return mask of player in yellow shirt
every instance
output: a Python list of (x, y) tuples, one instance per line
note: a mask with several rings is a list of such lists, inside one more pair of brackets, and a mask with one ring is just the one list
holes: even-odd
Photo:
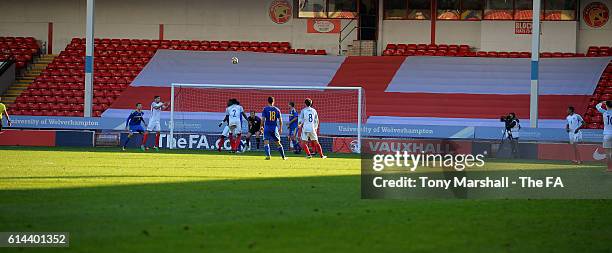
[(0, 98), (0, 132), (2, 132), (3, 126), (2, 122), (3, 116), (4, 115), (6, 115), (7, 124), (10, 128), (11, 124), (10, 117), (9, 117), (6, 106), (1, 102), (1, 96)]

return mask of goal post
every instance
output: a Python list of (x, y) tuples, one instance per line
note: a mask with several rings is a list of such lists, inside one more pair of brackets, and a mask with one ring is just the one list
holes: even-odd
[[(362, 87), (298, 86), (276, 85), (243, 85), (221, 84), (201, 84), (171, 83), (171, 90), (169, 132), (169, 140), (174, 140), (175, 134), (185, 131), (193, 131), (193, 129), (185, 130), (184, 123), (191, 121), (202, 121), (209, 125), (219, 123), (225, 115), (228, 99), (236, 98), (245, 109), (245, 113), (254, 112), (259, 116), (262, 110), (267, 104), (267, 96), (275, 97), (275, 104), (281, 111), (282, 116), (287, 114), (289, 101), (295, 102), (295, 108), (299, 113), (304, 106), (304, 100), (310, 97), (313, 101), (313, 107), (318, 111), (321, 128), (319, 129), (321, 136), (344, 137), (356, 138), (356, 144), (352, 152), (361, 152), (362, 129), (366, 118), (364, 92)], [(210, 128), (197, 130), (203, 132), (212, 132)], [(169, 148), (175, 148), (176, 144), (170, 141)], [(285, 130), (288, 122), (285, 118), (283, 121)], [(282, 139), (287, 135), (283, 130)]]

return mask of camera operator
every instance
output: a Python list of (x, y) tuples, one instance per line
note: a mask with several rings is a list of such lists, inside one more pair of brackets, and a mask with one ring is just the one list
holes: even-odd
[(520, 124), (520, 120), (517, 118), (515, 113), (512, 112), (507, 115), (500, 117), (500, 121), (505, 123), (504, 138), (509, 140), (511, 144), (513, 157), (518, 157), (518, 146), (519, 132), (521, 128)]

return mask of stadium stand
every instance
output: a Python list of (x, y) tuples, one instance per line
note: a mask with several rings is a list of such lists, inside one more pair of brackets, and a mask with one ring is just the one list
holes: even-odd
[[(595, 109), (595, 105), (601, 101), (606, 100), (612, 100), (612, 62), (608, 64), (608, 65), (605, 71), (601, 76), (598, 83), (597, 87), (594, 92), (592, 97), (590, 98), (588, 106), (585, 114), (583, 118), (587, 124), (587, 127), (593, 129), (599, 129), (603, 128), (603, 122), (602, 115)], [(607, 48), (604, 50), (608, 50)]]
[[(482, 57), (505, 58), (527, 58), (531, 57), (531, 52), (497, 51), (472, 51), (469, 45), (451, 45), (441, 44), (437, 45), (417, 44), (387, 44), (383, 53), (384, 56), (444, 56), (467, 57)], [(608, 56), (612, 55), (612, 50), (607, 46), (590, 46), (587, 54), (581, 53), (559, 52), (541, 52), (539, 57), (546, 58), (577, 57), (589, 57)]]
[[(291, 85), (344, 86), (361, 86), (365, 88), (368, 122), (380, 121), (413, 124), (431, 124), (435, 120), (445, 119), (454, 124), (463, 124), (467, 121), (480, 125), (499, 125), (499, 116), (511, 110), (524, 117), (529, 114), (529, 59), (516, 59), (461, 57), (400, 57), (392, 56), (370, 57), (366, 56), (332, 57), (321, 57), (267, 54), (254, 54), (242, 51), (238, 56), (246, 64), (232, 65), (226, 59), (232, 55), (226, 52), (202, 52), (186, 54), (174, 51), (161, 51), (169, 54), (175, 65), (151, 62), (117, 101), (104, 113), (103, 117), (122, 117), (138, 101), (149, 101), (153, 95), (170, 96), (169, 82), (192, 83), (203, 83), (196, 80), (203, 80), (218, 84)], [(576, 58), (544, 59), (541, 64), (541, 117), (549, 126), (558, 127), (564, 116), (564, 108), (572, 104), (583, 114), (603, 71), (607, 65), (609, 58)], [(204, 112), (215, 112), (223, 102), (217, 99), (215, 105), (200, 108)], [(246, 101), (253, 101), (243, 92), (230, 93)], [(326, 111), (332, 110), (334, 104), (327, 102), (317, 107), (332, 106), (321, 110)], [(155, 61), (165, 61), (158, 52)], [(194, 74), (180, 76), (182, 70)], [(504, 106), (491, 106), (501, 102)], [(247, 62), (258, 62), (254, 66)]]
[(11, 59), (9, 58), (14, 59), (16, 63), (16, 68), (18, 72), (25, 68), (28, 64), (33, 62), (34, 57), (40, 54), (40, 48), (36, 40), (32, 37), (0, 37), (0, 61)]
[[(129, 85), (148, 62), (158, 49), (202, 51), (248, 51), (252, 52), (315, 55), (327, 55), (326, 50), (302, 49), (293, 49), (288, 42), (225, 41), (161, 40), (131, 39), (105, 39), (95, 39), (94, 88), (93, 115), (98, 118)], [(83, 116), (84, 76), (85, 39), (75, 37), (68, 46), (53, 61), (16, 100), (15, 108), (12, 113), (16, 115), (53, 116)]]
[[(451, 99), (457, 101), (465, 101), (464, 97), (477, 96), (473, 94), (442, 94), (423, 92), (397, 92), (392, 89), (393, 79), (400, 75), (407, 56), (442, 56), (504, 58), (530, 58), (530, 52), (475, 52), (467, 45), (388, 44), (382, 57), (340, 57), (341, 62), (330, 70), (335, 72), (328, 79), (316, 81), (319, 85), (342, 86), (351, 86), (360, 85), (365, 88), (368, 99), (368, 115), (391, 117), (451, 117), (486, 118), (498, 114), (499, 109), (476, 113), (464, 109), (452, 110), (439, 110), (434, 101), (430, 106), (434, 110), (407, 113), (389, 112), (387, 101), (400, 101), (403, 106), (420, 108), (431, 101)], [(168, 40), (114, 39), (96, 39), (94, 86), (94, 116), (99, 117), (109, 108), (114, 107), (120, 109), (130, 108), (136, 96), (152, 93), (143, 91), (142, 87), (131, 89), (131, 84), (159, 49), (216, 52), (221, 53), (231, 51), (304, 55), (326, 55), (324, 50), (292, 49), (288, 42), (211, 41)], [(83, 65), (85, 49), (84, 39), (74, 38), (71, 42), (16, 100), (12, 113), (18, 115), (59, 116), (83, 116)], [(582, 92), (578, 97), (571, 95), (560, 100), (569, 99), (579, 106), (588, 106), (585, 116), (590, 128), (601, 128), (600, 120), (593, 111), (594, 102), (607, 98), (612, 99), (612, 90), (605, 89), (611, 86), (610, 73), (612, 69), (609, 65), (591, 96), (585, 103), (579, 102), (584, 100)], [(610, 47), (600, 46), (592, 46), (586, 55), (580, 54), (553, 52), (540, 54), (544, 58), (562, 58), (586, 56), (609, 56)], [(489, 99), (467, 99), (472, 101), (468, 109), (477, 106), (483, 106), (499, 98), (491, 95)], [(550, 97), (542, 96), (543, 105), (561, 106), (557, 94), (551, 94)], [(543, 111), (545, 119), (554, 119), (563, 116), (556, 112)], [(310, 67), (296, 67), (303, 70), (305, 76), (311, 76)], [(280, 74), (278, 68), (273, 67), (263, 71)], [(119, 104), (113, 104), (127, 89), (131, 91), (127, 92)], [(167, 93), (167, 90), (150, 89), (156, 92)], [(260, 80), (264, 83), (270, 84), (270, 80)], [(309, 62), (306, 57), (298, 61)], [(298, 78), (305, 82), (309, 78)], [(516, 111), (522, 112), (527, 109), (522, 108)], [(524, 101), (523, 95), (517, 101)], [(302, 75), (296, 72), (287, 74)]]

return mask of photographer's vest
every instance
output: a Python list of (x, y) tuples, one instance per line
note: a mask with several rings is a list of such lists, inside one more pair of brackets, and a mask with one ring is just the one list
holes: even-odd
[(515, 126), (511, 129), (512, 137), (515, 138), (519, 138), (520, 123), (515, 119), (514, 118), (513, 122), (516, 122)]

